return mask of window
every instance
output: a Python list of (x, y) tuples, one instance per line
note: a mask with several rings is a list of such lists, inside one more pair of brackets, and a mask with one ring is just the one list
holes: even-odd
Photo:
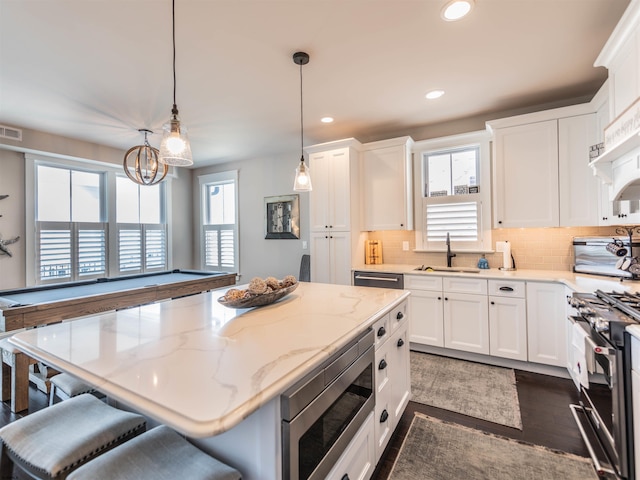
[(238, 273), (238, 239), (237, 216), (237, 171), (200, 176), (202, 223), (202, 264), (204, 269)]
[(164, 219), (163, 196), (162, 192), (164, 183), (151, 186), (141, 186), (132, 182), (127, 177), (120, 176), (116, 178), (116, 217), (118, 272), (129, 274), (165, 270), (167, 265), (167, 231)]
[(488, 156), (488, 139), (484, 131), (473, 134), (469, 134), (416, 143), (415, 148), (419, 153), (421, 172), (421, 183), (416, 200), (421, 209), (420, 227), (416, 237), (418, 250), (443, 250), (448, 233), (457, 250), (480, 251), (490, 249), (491, 244), (489, 220), (490, 216), (490, 190)]
[(104, 179), (103, 174), (42, 165), (37, 165), (36, 170), (36, 246), (38, 270), (37, 275), (38, 283), (53, 281), (72, 281), (93, 278), (106, 275), (107, 269), (107, 224), (104, 220)]

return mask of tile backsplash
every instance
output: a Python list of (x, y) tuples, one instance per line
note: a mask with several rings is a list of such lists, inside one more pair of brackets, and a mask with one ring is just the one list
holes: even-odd
[[(563, 227), (561, 228), (521, 228), (492, 230), (492, 245), (494, 250), (497, 241), (509, 241), (517, 269), (552, 270), (570, 271), (573, 267), (574, 259), (572, 241), (575, 236), (615, 236), (615, 227)], [(441, 266), (446, 265), (446, 256), (444, 252), (424, 253), (415, 251), (415, 231), (375, 231), (368, 233), (368, 239), (382, 241), (383, 263), (392, 264), (407, 264)], [(454, 250), (457, 255), (453, 260), (453, 266), (466, 267), (475, 267), (481, 253), (459, 253)], [(502, 267), (502, 253), (485, 253), (490, 268)], [(403, 242), (409, 242), (409, 251), (403, 251)]]

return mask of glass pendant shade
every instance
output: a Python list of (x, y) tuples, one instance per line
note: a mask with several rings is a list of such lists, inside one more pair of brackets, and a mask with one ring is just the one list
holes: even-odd
[(173, 114), (170, 123), (163, 125), (163, 135), (160, 146), (159, 161), (164, 164), (174, 166), (188, 166), (193, 165), (191, 149), (187, 133), (187, 128), (181, 125), (177, 115)]
[(309, 168), (305, 165), (304, 161), (304, 157), (301, 157), (300, 163), (296, 169), (296, 172), (293, 190), (296, 191), (312, 191), (312, 186)]

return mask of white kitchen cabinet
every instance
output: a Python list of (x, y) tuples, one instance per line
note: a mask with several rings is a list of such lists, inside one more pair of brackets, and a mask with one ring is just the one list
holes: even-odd
[(309, 153), (309, 165), (313, 188), (309, 195), (310, 221), (310, 261), (311, 281), (316, 282), (334, 283), (347, 285), (351, 284), (351, 265), (359, 251), (363, 251), (363, 245), (358, 250), (360, 228), (359, 215), (359, 143), (354, 138), (305, 148)]
[(354, 438), (345, 450), (326, 478), (328, 480), (343, 480), (347, 479), (356, 480), (368, 480), (372, 475), (376, 465), (375, 452), (374, 427), (374, 414), (372, 413), (363, 424)]
[(490, 354), (489, 343), (488, 300), (487, 295), (478, 295), (462, 293), (453, 293), (444, 291), (444, 343), (446, 348), (484, 354)]
[(362, 209), (363, 230), (369, 231), (384, 230), (413, 230), (413, 196), (412, 161), (411, 146), (414, 142), (409, 136), (401, 138), (369, 143), (364, 145), (361, 159)]
[(557, 120), (548, 120), (539, 122), (496, 129), (494, 133), (494, 198), (493, 203), (495, 228), (531, 227), (559, 226), (558, 169), (558, 153)]
[(526, 290), (524, 282), (489, 280), (489, 310), (490, 354), (494, 356), (525, 361), (527, 360), (527, 334), (526, 299), (525, 301)]
[[(409, 345), (407, 341), (408, 322), (408, 306), (405, 302), (376, 322), (373, 327), (376, 334), (375, 353), (375, 389), (376, 399), (374, 415), (374, 423), (376, 462), (379, 460), (408, 403), (411, 393), (409, 375)], [(383, 334), (380, 329), (385, 329)]]
[(598, 213), (599, 196), (598, 183), (589, 164), (589, 147), (597, 143), (596, 118), (594, 108), (590, 103), (488, 122), (487, 126), (493, 131), (493, 153), (494, 179), (493, 202), (495, 228), (574, 226), (596, 225), (600, 223)]
[(599, 180), (588, 166), (589, 158), (589, 148), (597, 142), (596, 117), (594, 113), (558, 119), (558, 141), (559, 163), (560, 225), (568, 227), (573, 226), (599, 226)]
[(442, 286), (442, 277), (419, 275), (404, 275), (405, 289), (412, 291), (409, 300), (409, 314), (410, 322), (409, 337), (411, 342), (426, 345), (444, 347), (443, 299)]
[(488, 287), (487, 280), (464, 277), (443, 277), (444, 319), (444, 347), (482, 354), (489, 354), (489, 332), (488, 309)]
[(566, 304), (565, 289), (564, 285), (555, 283), (526, 282), (527, 318), (528, 360), (532, 362), (562, 367), (566, 367)]
[(311, 277), (311, 282), (328, 283), (347, 285), (351, 285), (351, 234), (347, 232), (326, 231), (328, 232), (311, 232), (310, 237)]

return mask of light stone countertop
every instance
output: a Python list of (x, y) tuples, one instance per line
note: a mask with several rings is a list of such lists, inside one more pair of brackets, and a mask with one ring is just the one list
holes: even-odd
[[(360, 265), (351, 269), (360, 271), (398, 273), (416, 275), (455, 276), (463, 276), (471, 278), (484, 278), (494, 280), (513, 280), (539, 282), (548, 282), (561, 283), (578, 292), (593, 292), (598, 289), (605, 291), (626, 291), (640, 293), (640, 282), (627, 279), (621, 282), (618, 278), (584, 274), (579, 274), (568, 271), (536, 270), (523, 270), (503, 271), (496, 268), (482, 269), (475, 273), (439, 271), (418, 271), (414, 269), (419, 265), (397, 264), (378, 264), (376, 265)], [(466, 267), (458, 267), (462, 270)]]
[(57, 369), (70, 373), (91, 384), (107, 395), (160, 422), (169, 425), (187, 436), (203, 438), (228, 430), (289, 387), (357, 335), (409, 296), (409, 291), (310, 283), (301, 283), (294, 292), (274, 304), (260, 308), (236, 310), (224, 307), (217, 302), (225, 289), (134, 308), (92, 316), (22, 332), (11, 337), (11, 342), (30, 355)]

